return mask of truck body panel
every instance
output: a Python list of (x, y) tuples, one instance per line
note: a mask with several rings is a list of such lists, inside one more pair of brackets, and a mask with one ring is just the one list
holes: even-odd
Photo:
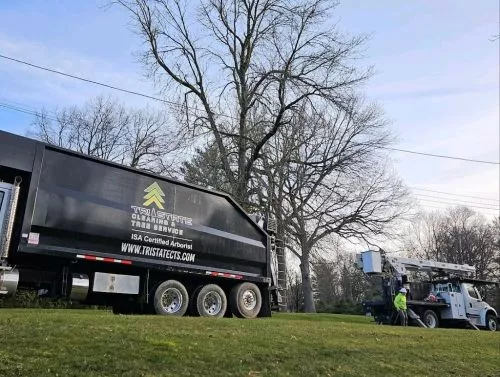
[[(247, 273), (259, 276), (266, 276), (267, 260), (266, 235), (226, 198), (167, 181), (153, 178), (91, 160), (47, 149), (44, 155), (33, 211), (30, 231), (40, 234), (38, 245), (28, 244), (35, 251), (41, 253), (48, 251), (75, 253), (90, 251), (132, 259), (139, 257), (157, 263), (180, 262), (198, 268), (219, 268)], [(145, 206), (146, 189), (156, 184), (159, 205), (155, 202)], [(73, 245), (69, 249), (64, 245)]]
[(440, 313), (442, 319), (450, 320), (455, 319), (459, 319), (466, 320), (466, 314), (463, 294), (458, 292), (441, 292), (440, 297), (444, 299), (448, 305), (446, 308), (441, 309)]

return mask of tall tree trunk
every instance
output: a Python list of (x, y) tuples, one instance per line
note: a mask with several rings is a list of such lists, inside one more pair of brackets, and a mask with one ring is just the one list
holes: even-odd
[(303, 251), (300, 268), (301, 270), (302, 281), (302, 285), (304, 300), (304, 312), (309, 313), (314, 313), (316, 312), (313, 293), (312, 285), (310, 268), (309, 259), (309, 251), (305, 251), (303, 248), (302, 253)]

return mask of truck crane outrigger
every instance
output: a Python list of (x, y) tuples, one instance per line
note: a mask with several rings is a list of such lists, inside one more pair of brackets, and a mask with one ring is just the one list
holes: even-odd
[[(409, 289), (410, 293), (407, 301), (409, 318), (422, 327), (435, 328), (441, 325), (464, 324), (476, 329), (481, 327), (495, 332), (498, 324), (497, 313), (489, 304), (482, 300), (476, 286), (486, 284), (499, 284), (470, 278), (476, 271), (474, 266), (440, 262), (410, 258), (390, 256), (382, 252), (369, 250), (357, 255), (357, 265), (368, 275), (380, 276), (382, 280), (382, 300), (365, 302), (365, 309), (373, 315), (376, 322), (385, 324), (394, 323), (394, 308), (392, 303), (396, 292), (402, 287)], [(435, 275), (431, 280), (418, 282), (410, 282), (409, 272), (428, 272)]]

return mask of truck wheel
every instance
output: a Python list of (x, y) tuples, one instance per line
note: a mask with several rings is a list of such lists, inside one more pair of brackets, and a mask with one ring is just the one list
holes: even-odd
[(434, 311), (432, 310), (427, 310), (423, 313), (422, 318), (422, 320), (425, 325), (429, 328), (435, 328), (439, 327), (439, 321), (438, 317)]
[(232, 288), (230, 295), (231, 308), (235, 316), (242, 318), (255, 318), (260, 311), (262, 303), (262, 299), (260, 290), (255, 284), (246, 282), (239, 284)]
[(486, 329), (492, 331), (497, 331), (498, 323), (496, 318), (493, 314), (489, 313), (486, 317)]
[(188, 293), (184, 285), (177, 281), (173, 280), (168, 280), (159, 285), (155, 292), (154, 299), (154, 306), (156, 314), (174, 316), (182, 316), (186, 313), (189, 303), (189, 298)]
[(227, 308), (227, 299), (225, 293), (222, 288), (215, 284), (208, 284), (201, 289), (198, 294), (196, 299), (197, 305), (197, 311), (201, 317), (213, 317), (218, 318), (223, 317), (225, 313)]

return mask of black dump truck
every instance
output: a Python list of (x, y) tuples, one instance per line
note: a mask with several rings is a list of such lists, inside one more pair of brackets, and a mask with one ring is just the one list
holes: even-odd
[(36, 289), (41, 296), (60, 297), (88, 304), (112, 306), (115, 313), (152, 313), (181, 316), (187, 313), (209, 317), (234, 316), (246, 318), (271, 316), (271, 285), (272, 281), (270, 235), (228, 195), (80, 154), (30, 139), (0, 131), (0, 295), (14, 295), (18, 288)]

